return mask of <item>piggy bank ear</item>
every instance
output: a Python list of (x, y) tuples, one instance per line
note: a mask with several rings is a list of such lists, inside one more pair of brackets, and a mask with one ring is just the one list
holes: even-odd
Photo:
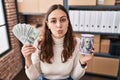
[(81, 41), (81, 48), (85, 47), (84, 46), (85, 40), (83, 38)]
[(89, 48), (90, 50), (92, 46), (92, 41), (90, 41)]

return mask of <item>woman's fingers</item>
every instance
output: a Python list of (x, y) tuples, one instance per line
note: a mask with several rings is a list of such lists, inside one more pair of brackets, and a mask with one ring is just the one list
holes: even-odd
[(22, 52), (27, 55), (30, 54), (31, 54), (36, 51), (35, 50), (34, 48), (29, 48), (27, 49), (26, 49)]
[(94, 46), (93, 45), (91, 52), (91, 54), (94, 54), (95, 50)]
[(23, 50), (24, 51), (28, 52), (31, 51), (32, 52), (36, 49), (33, 47), (26, 47), (22, 48)]
[(86, 63), (92, 59), (94, 55), (95, 50), (94, 46), (93, 46), (90, 54), (81, 54), (80, 57), (81, 63)]
[(23, 46), (21, 50), (22, 53), (24, 57), (30, 57), (32, 53), (34, 53), (36, 49), (35, 50), (35, 46), (34, 48), (32, 44), (26, 44), (24, 45)]
[(96, 47), (92, 46), (92, 50), (95, 50), (95, 48)]
[(94, 53), (89, 54), (88, 55), (86, 54), (80, 54), (80, 59), (82, 63), (86, 63), (92, 59), (94, 55)]

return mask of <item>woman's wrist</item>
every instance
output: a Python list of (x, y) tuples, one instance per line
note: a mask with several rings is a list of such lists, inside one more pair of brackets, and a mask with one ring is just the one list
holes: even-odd
[(25, 63), (27, 68), (29, 68), (32, 63), (32, 62), (31, 58), (25, 58)]

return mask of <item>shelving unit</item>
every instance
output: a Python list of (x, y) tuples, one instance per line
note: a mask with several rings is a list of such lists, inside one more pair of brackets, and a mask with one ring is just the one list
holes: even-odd
[[(102, 6), (104, 5), (100, 6), (95, 5), (97, 6), (86, 6), (88, 5), (85, 6), (81, 5), (83, 6), (78, 5), (80, 6), (72, 5), (73, 6), (69, 5), (71, 6), (68, 5), (69, 1), (68, 3), (69, 0), (64, 0), (64, 6), (68, 11), (71, 10), (98, 10), (102, 11), (100, 10), (104, 11), (108, 10), (106, 11), (113, 11), (111, 10), (118, 11), (120, 10), (120, 6), (118, 5), (112, 6), (114, 5), (110, 6), (111, 5), (107, 6)], [(94, 54), (96, 55), (94, 56), (98, 57), (103, 58), (101, 57), (106, 58), (115, 59), (119, 60), (118, 66), (118, 70), (117, 74), (118, 72), (117, 80), (120, 80), (120, 55), (114, 55), (104, 53), (98, 52)], [(120, 33), (106, 33), (94, 32), (90, 32), (80, 31), (82, 32), (78, 31), (74, 33), (81, 33), (86, 34), (84, 33), (97, 34), (109, 36), (117, 36), (120, 40)], [(105, 76), (103, 75), (110, 77), (112, 77), (104, 74), (100, 74), (102, 75)], [(92, 70), (91, 72), (87, 72), (90, 73), (92, 74)], [(118, 52), (119, 54), (120, 54), (120, 52)], [(118, 45), (120, 46), (119, 43)]]
[(70, 6), (67, 8), (74, 10), (74, 9), (77, 10), (120, 10), (120, 6), (104, 6), (100, 5), (102, 6)]

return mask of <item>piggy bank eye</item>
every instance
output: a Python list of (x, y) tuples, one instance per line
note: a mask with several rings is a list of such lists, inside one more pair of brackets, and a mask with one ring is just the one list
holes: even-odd
[(89, 41), (86, 41), (87, 44)]

